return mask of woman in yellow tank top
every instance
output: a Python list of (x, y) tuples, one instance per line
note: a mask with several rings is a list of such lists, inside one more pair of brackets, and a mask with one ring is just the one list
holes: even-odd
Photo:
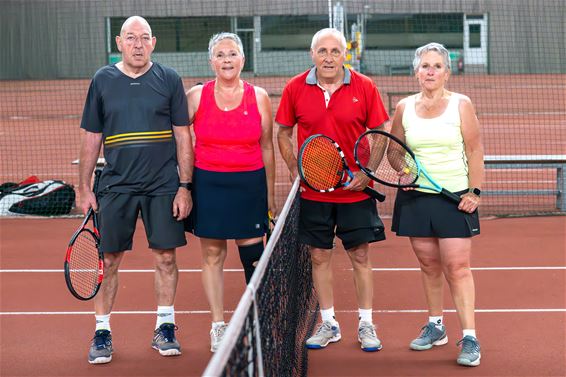
[(461, 203), (457, 206), (442, 196), (422, 190), (403, 189), (398, 192), (394, 209), (392, 229), (400, 236), (408, 236), (415, 254), (420, 264), (423, 284), (429, 312), (429, 322), (423, 327), (419, 336), (409, 344), (412, 350), (425, 350), (447, 343), (448, 339), (443, 321), (443, 277), (447, 280), (463, 332), (462, 338), (458, 343), (462, 349), (457, 359), (458, 365), (475, 366), (480, 364), (480, 346), (476, 336), (474, 315), (475, 299), (474, 282), (470, 267), (470, 257), (472, 249), (472, 237), (479, 234), (479, 222), (478, 209), (483, 178), (483, 149), (481, 141), (479, 124), (472, 102), (464, 95), (448, 91), (445, 86), (450, 76), (450, 61), (449, 54), (445, 47), (437, 43), (431, 43), (417, 49), (413, 63), (414, 69), (421, 91), (400, 101), (395, 110), (391, 132), (405, 142), (414, 152), (428, 172), (443, 187), (461, 196)]

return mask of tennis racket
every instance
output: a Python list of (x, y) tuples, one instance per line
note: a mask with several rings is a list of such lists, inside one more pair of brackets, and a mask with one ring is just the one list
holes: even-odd
[[(355, 144), (354, 151), (354, 156), (356, 163), (365, 174), (372, 179), (378, 182), (388, 186), (400, 188), (424, 188), (443, 195), (457, 204), (461, 200), (459, 196), (443, 188), (429, 175), (408, 146), (396, 137), (386, 132), (379, 130), (368, 130), (358, 138)], [(415, 183), (420, 176), (423, 176), (430, 182), (431, 186)]]
[(273, 231), (273, 227), (274, 229), (276, 219), (273, 216), (272, 212), (269, 209), (266, 221), (267, 225), (266, 238), (266, 245), (269, 240)]
[[(320, 134), (316, 134), (307, 138), (301, 147), (299, 152), (298, 163), (298, 171), (301, 178), (308, 187), (319, 192), (331, 192), (338, 188), (347, 186), (354, 177), (346, 162), (343, 152), (338, 144), (334, 140), (327, 136)], [(384, 195), (368, 187), (362, 191), (381, 202), (385, 199)]]
[[(99, 234), (97, 217), (91, 206), (80, 226), (72, 236), (67, 249), (64, 265), (64, 273), (67, 286), (72, 295), (80, 300), (88, 300), (92, 298), (97, 294), (103, 279), (103, 257), (99, 249), (100, 236)], [(93, 187), (93, 191), (96, 195), (99, 178), (101, 172), (97, 169), (95, 172), (95, 177)], [(92, 217), (92, 229), (86, 227)]]

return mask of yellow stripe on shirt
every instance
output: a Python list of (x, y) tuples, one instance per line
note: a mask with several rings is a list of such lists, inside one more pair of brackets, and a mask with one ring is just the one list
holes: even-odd
[(164, 131), (146, 132), (139, 132), (129, 133), (119, 134), (107, 137), (105, 140), (106, 141), (124, 137), (137, 136), (141, 136), (162, 135), (172, 135), (172, 130), (168, 130)]

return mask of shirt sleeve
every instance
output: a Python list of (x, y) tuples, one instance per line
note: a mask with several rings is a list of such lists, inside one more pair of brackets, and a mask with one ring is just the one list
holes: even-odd
[(189, 119), (187, 99), (182, 81), (180, 77), (175, 74), (174, 89), (173, 87), (172, 96), (170, 101), (171, 111), (171, 120), (173, 125), (178, 126), (184, 126), (189, 125)]
[(90, 132), (97, 133), (103, 132), (103, 110), (101, 97), (97, 85), (96, 75), (90, 84), (84, 108), (80, 127)]
[(293, 127), (297, 123), (296, 118), (291, 90), (289, 84), (285, 86), (283, 91), (278, 109), (276, 114), (275, 121), (280, 124), (286, 126)]
[(376, 85), (372, 82), (371, 86), (369, 89), (370, 92), (368, 98), (369, 99), (368, 103), (369, 105), (367, 109), (368, 112), (366, 120), (366, 127), (371, 129), (378, 127), (390, 119), (384, 106), (379, 92)]

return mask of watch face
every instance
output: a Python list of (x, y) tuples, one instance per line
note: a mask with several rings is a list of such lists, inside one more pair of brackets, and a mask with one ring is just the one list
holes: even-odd
[(470, 191), (471, 192), (476, 195), (479, 196), (480, 196), (481, 192), (481, 190), (477, 188), (474, 188), (470, 189)]

